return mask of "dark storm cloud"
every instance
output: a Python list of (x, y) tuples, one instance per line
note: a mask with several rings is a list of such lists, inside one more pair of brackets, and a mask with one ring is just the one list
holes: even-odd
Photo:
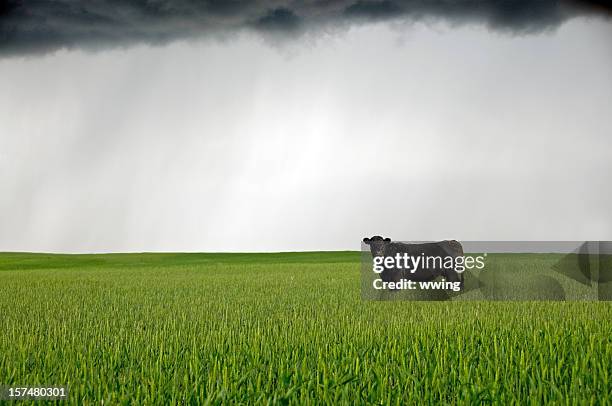
[(62, 48), (100, 48), (141, 43), (155, 44), (216, 34), (226, 34), (248, 29), (280, 35), (318, 29), (328, 26), (386, 20), (403, 20), (439, 19), (454, 23), (482, 23), (493, 29), (521, 33), (531, 32), (554, 27), (570, 18), (581, 15), (610, 15), (610, 6), (605, 2), (585, 2), (554, 0), (395, 0), (334, 0), (322, 1), (273, 0), (267, 1), (220, 0), (136, 0), (130, 1), (108, 0), (91, 0), (80, 2), (72, 0), (0, 0), (0, 53), (4, 55), (42, 53)]
[(401, 14), (404, 10), (396, 3), (391, 1), (359, 1), (345, 8), (345, 14), (350, 17), (364, 18), (369, 19), (378, 19), (391, 18)]
[(260, 29), (272, 31), (272, 30), (285, 31), (291, 31), (297, 29), (300, 24), (300, 18), (291, 10), (284, 8), (279, 8), (277, 9), (271, 10), (264, 16), (257, 20), (255, 27)]

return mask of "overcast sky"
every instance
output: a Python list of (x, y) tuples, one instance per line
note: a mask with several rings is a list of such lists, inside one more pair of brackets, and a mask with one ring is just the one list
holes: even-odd
[(612, 20), (580, 15), (539, 29), (497, 29), (489, 23), (385, 20), (326, 29), (281, 35), (244, 30), (219, 39), (217, 35), (176, 38), (157, 44), (136, 39), (124, 43), (80, 46), (42, 41), (15, 43), (0, 58), (0, 251), (104, 252), (111, 251), (270, 251), (359, 249), (362, 237), (377, 234), (400, 240), (612, 240)]

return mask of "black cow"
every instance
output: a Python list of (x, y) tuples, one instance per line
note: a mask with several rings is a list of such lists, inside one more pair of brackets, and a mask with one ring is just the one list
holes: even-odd
[[(420, 257), (440, 258), (443, 264), (445, 258), (449, 257), (456, 258), (464, 254), (462, 246), (458, 241), (450, 240), (428, 243), (410, 244), (398, 242), (392, 242), (390, 238), (384, 238), (380, 236), (375, 236), (371, 238), (364, 238), (363, 242), (368, 245), (373, 257), (394, 257), (398, 254), (402, 255), (406, 254), (412, 257)], [(446, 281), (455, 282), (459, 281), (461, 286), (463, 286), (463, 272), (459, 272), (455, 269), (442, 266), (435, 260), (431, 260), (429, 264), (434, 266), (398, 270), (385, 267), (381, 274), (381, 279), (386, 282), (397, 282), (403, 279), (415, 281), (430, 281), (442, 276)]]

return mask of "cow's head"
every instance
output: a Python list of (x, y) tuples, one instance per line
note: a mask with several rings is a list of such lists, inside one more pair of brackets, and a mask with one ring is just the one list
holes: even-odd
[(384, 238), (380, 236), (374, 236), (370, 238), (364, 238), (363, 241), (366, 244), (370, 246), (370, 249), (373, 256), (384, 256), (385, 246), (392, 240), (389, 238)]

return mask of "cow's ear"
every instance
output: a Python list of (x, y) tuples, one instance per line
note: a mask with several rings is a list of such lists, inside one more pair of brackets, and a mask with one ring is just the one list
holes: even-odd
[(363, 238), (363, 242), (367, 244), (369, 244), (370, 240), (368, 237), (364, 237), (366, 238)]
[(384, 238), (385, 243), (386, 242), (390, 242), (392, 240), (389, 238)]

